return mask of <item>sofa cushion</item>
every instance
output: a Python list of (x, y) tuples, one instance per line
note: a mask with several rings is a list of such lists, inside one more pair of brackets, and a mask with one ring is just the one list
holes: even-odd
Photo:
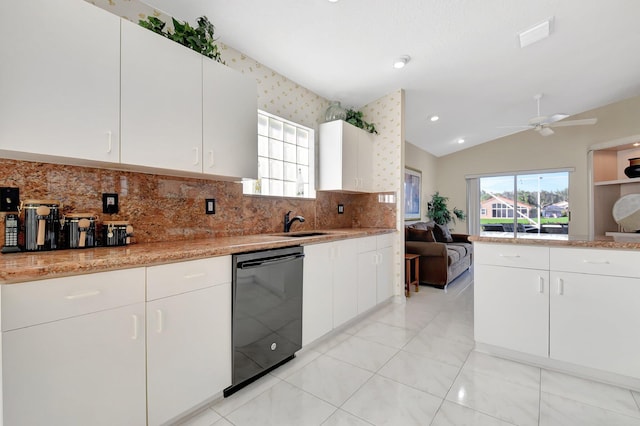
[(416, 241), (435, 242), (435, 238), (431, 229), (427, 229), (427, 230), (408, 227), (407, 230), (407, 234), (406, 241)]
[(451, 248), (447, 247), (448, 263), (449, 266), (458, 262), (462, 257), (460, 251), (455, 248)]
[(433, 229), (435, 223), (431, 221), (429, 222), (417, 222), (407, 226), (409, 227), (407, 228), (426, 230)]
[(434, 236), (437, 242), (440, 242), (449, 243), (453, 241), (453, 239), (449, 230), (447, 226), (445, 225), (435, 224), (434, 228), (433, 229)]
[(472, 249), (472, 244), (470, 243), (450, 243), (446, 245), (449, 248), (457, 247), (459, 248), (458, 252), (459, 251), (463, 257), (471, 253)]

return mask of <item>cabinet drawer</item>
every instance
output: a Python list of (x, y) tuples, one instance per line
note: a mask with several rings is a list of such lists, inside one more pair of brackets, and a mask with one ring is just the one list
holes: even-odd
[(549, 247), (530, 246), (517, 244), (498, 244), (474, 243), (474, 251), (475, 263), (480, 264), (513, 267), (535, 269), (549, 269)]
[(216, 257), (149, 267), (147, 269), (147, 301), (153, 300), (225, 283), (231, 282), (231, 256)]
[(396, 236), (396, 235), (395, 231), (394, 233), (385, 234), (377, 236), (377, 248), (380, 249), (393, 246), (394, 240)]
[(627, 277), (640, 277), (640, 252), (605, 249), (581, 248), (551, 248), (551, 270), (570, 272)]
[(144, 301), (144, 285), (145, 273), (144, 268), (129, 269), (97, 273), (8, 285), (3, 285), (1, 290), (2, 296), (1, 305), (2, 331), (10, 330), (33, 325), (77, 316)]
[(370, 237), (357, 238), (358, 246), (358, 253), (363, 253), (376, 250), (376, 238), (377, 237), (374, 236)]

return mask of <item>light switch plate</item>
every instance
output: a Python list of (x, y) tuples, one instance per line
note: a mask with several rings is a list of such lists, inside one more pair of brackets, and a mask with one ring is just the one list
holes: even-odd
[(118, 194), (117, 193), (102, 193), (103, 207), (103, 213), (108, 214), (114, 214), (119, 212)]
[(205, 213), (208, 214), (215, 214), (215, 199), (206, 199), (205, 202)]
[(19, 188), (9, 187), (2, 187), (0, 190), (0, 211), (7, 212), (13, 212), (18, 211), (19, 201)]
[(344, 205), (342, 204), (338, 204), (338, 209), (337, 207), (338, 213), (339, 214), (344, 214)]

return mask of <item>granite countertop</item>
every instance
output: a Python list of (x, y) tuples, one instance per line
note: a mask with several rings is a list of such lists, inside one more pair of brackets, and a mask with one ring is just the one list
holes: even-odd
[(377, 235), (395, 232), (395, 229), (367, 228), (342, 228), (340, 229), (316, 230), (327, 234), (316, 236), (293, 238), (284, 234), (265, 234), (180, 241), (135, 244), (118, 247), (103, 247), (84, 249), (70, 249), (41, 252), (25, 252), (0, 255), (0, 284), (7, 284), (95, 272), (161, 264), (260, 250), (333, 241), (344, 239)]
[(485, 236), (480, 236), (473, 235), (468, 238), (473, 242), (499, 243), (504, 244), (537, 245), (543, 245), (557, 247), (573, 247), (596, 248), (604, 248), (628, 250), (635, 250), (640, 249), (640, 243), (636, 242), (617, 242), (610, 238), (602, 239), (588, 239), (587, 237), (569, 236), (568, 239), (552, 238), (541, 238), (529, 237), (521, 238)]

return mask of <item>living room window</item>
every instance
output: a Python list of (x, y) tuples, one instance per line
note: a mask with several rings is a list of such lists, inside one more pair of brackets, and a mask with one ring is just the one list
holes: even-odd
[(545, 238), (564, 239), (568, 238), (570, 213), (568, 189), (569, 185), (569, 169), (533, 172), (467, 177), (470, 197), (469, 212), (470, 233), (488, 236), (514, 238)]
[(243, 181), (243, 193), (248, 194), (306, 198), (315, 198), (314, 163), (314, 130), (298, 124), (259, 110), (258, 115), (258, 180)]

